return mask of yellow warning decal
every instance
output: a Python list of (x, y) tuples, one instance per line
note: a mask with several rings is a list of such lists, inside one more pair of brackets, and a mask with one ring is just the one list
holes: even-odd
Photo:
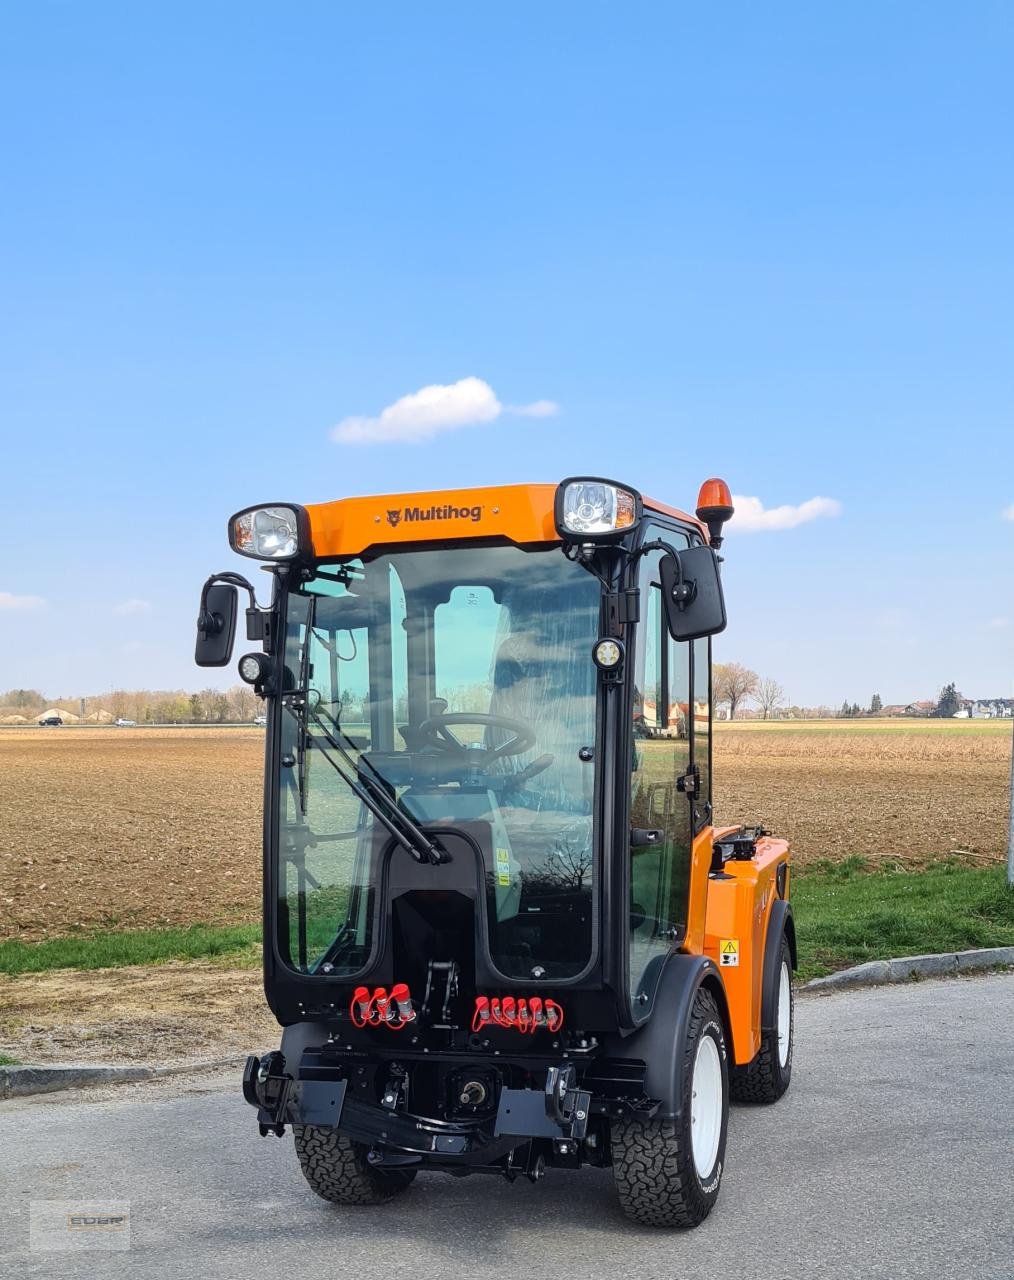
[(496, 874), (497, 885), (500, 887), (509, 887), (511, 883), (511, 879), (510, 858), (508, 850), (503, 848), (497, 848), (495, 852)]
[(719, 948), (720, 966), (725, 967), (738, 967), (739, 963), (739, 939), (721, 939)]

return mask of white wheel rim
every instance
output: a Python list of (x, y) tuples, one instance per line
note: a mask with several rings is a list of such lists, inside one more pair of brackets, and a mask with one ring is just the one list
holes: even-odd
[(791, 1040), (791, 1023), (792, 1013), (791, 990), (791, 977), (788, 964), (784, 962), (781, 967), (778, 1001), (778, 1017), (777, 1026), (779, 1063), (783, 1069), (787, 1065)]
[(717, 1158), (723, 1117), (723, 1085), (721, 1061), (717, 1044), (711, 1035), (704, 1035), (700, 1040), (695, 1057), (692, 1084), (691, 1115), (691, 1141), (695, 1167), (699, 1178), (703, 1181), (712, 1173)]

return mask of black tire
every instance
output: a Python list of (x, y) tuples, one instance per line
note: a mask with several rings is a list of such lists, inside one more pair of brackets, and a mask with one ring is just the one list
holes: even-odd
[(791, 1080), (794, 1031), (794, 1006), (791, 952), (787, 941), (783, 934), (779, 964), (779, 977), (784, 967), (789, 974), (789, 1019), (787, 1057), (783, 1065), (779, 1051), (779, 1028), (762, 1033), (761, 1046), (754, 1060), (741, 1067), (734, 1067), (731, 1074), (731, 1091), (733, 1101), (756, 1104), (771, 1104), (781, 1098), (787, 1090)]
[(415, 1169), (395, 1170), (374, 1169), (366, 1163), (366, 1148), (335, 1129), (317, 1126), (293, 1126), (296, 1151), (304, 1177), (316, 1194), (333, 1203), (345, 1205), (372, 1205), (384, 1202), (404, 1191), (415, 1177)]
[[(614, 1179), (621, 1206), (628, 1217), (644, 1225), (662, 1228), (690, 1228), (698, 1225), (710, 1212), (717, 1200), (724, 1163), (729, 1107), (728, 1060), (723, 1025), (715, 1000), (705, 989), (699, 989), (693, 1002), (684, 1049), (681, 1117), (677, 1120), (645, 1120), (629, 1117), (611, 1121), (611, 1145)], [(692, 1106), (694, 1095), (694, 1069), (701, 1040), (709, 1036), (716, 1042), (721, 1072), (722, 1103), (719, 1139), (714, 1161), (703, 1177), (698, 1174), (692, 1148)]]

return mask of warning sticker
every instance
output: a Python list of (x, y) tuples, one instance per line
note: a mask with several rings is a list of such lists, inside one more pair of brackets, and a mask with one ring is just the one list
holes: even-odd
[(497, 885), (500, 887), (509, 887), (511, 883), (511, 877), (510, 858), (508, 850), (503, 848), (497, 848), (495, 852), (496, 876)]
[(738, 939), (721, 939), (719, 949), (720, 967), (738, 967), (739, 963), (739, 943)]

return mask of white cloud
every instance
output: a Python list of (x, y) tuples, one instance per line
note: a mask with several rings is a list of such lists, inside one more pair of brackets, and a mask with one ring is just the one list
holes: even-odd
[(45, 603), (42, 597), (30, 595), (21, 596), (6, 592), (0, 590), (0, 610), (24, 612), (39, 608)]
[(553, 416), (560, 408), (551, 400), (537, 400), (528, 405), (503, 406), (488, 383), (478, 377), (466, 377), (452, 384), (431, 384), (398, 399), (375, 416), (353, 416), (344, 419), (331, 429), (331, 438), (340, 444), (366, 444), (398, 442), (420, 443), (444, 432), (494, 421), (504, 413), (535, 418)]
[(533, 418), (545, 418), (555, 416), (560, 412), (560, 407), (556, 402), (546, 399), (539, 399), (527, 405), (513, 406), (505, 406), (505, 412), (517, 416)]
[(130, 598), (114, 606), (113, 613), (124, 616), (146, 614), (152, 611), (152, 603), (146, 600), (137, 598)]
[(1001, 616), (991, 618), (987, 624), (990, 629), (999, 630), (1006, 629), (1009, 625), (1009, 619)]
[(729, 525), (732, 532), (747, 532), (789, 529), (821, 517), (830, 517), (839, 515), (842, 509), (841, 503), (834, 499), (818, 496), (796, 505), (787, 504), (767, 509), (759, 498), (733, 494), (735, 513)]
[(1001, 518), (1007, 521), (1014, 522), (1014, 504), (1012, 504), (1005, 508), (1001, 514)]

